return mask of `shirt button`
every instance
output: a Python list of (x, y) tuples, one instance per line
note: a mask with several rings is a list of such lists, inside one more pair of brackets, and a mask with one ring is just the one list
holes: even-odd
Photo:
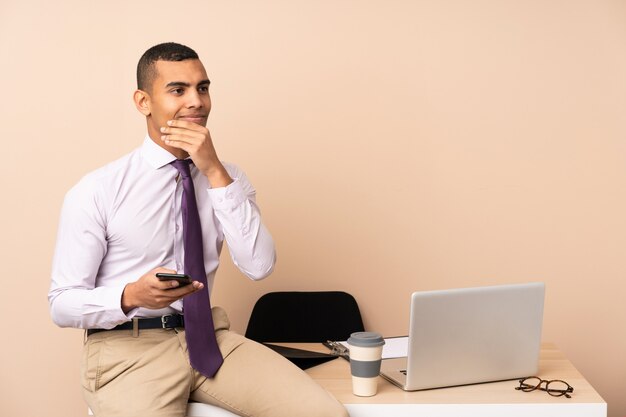
[(179, 230), (179, 226), (177, 223), (175, 226), (175, 231), (178, 231)]
[(180, 271), (182, 269), (180, 264), (178, 263), (177, 262), (176, 267), (177, 271)]

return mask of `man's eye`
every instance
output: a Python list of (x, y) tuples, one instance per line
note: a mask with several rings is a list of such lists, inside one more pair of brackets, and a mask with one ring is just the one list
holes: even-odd
[(198, 91), (202, 93), (207, 93), (209, 89), (209, 87), (207, 86), (203, 86), (198, 88)]
[(170, 91), (174, 94), (179, 95), (183, 93), (185, 91), (181, 88), (175, 88), (177, 89), (173, 89)]

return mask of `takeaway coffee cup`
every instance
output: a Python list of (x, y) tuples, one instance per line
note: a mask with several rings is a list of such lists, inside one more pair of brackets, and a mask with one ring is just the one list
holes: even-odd
[(359, 396), (373, 396), (377, 393), (378, 378), (380, 371), (383, 346), (385, 342), (381, 335), (374, 332), (357, 332), (352, 334), (348, 340), (351, 371), (353, 387), (353, 394)]

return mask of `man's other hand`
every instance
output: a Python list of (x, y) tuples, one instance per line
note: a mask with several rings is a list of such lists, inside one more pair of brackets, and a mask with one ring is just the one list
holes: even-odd
[(169, 146), (181, 149), (188, 153), (193, 161), (195, 166), (208, 178), (209, 182), (213, 188), (221, 187), (225, 187), (233, 181), (222, 164), (219, 160), (214, 147), (209, 130), (205, 127), (199, 124), (190, 121), (182, 120), (171, 120), (167, 122), (167, 126), (161, 127), (162, 139)]

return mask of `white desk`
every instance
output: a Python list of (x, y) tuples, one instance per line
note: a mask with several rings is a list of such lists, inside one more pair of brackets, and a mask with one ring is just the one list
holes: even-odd
[[(519, 384), (515, 381), (508, 381), (432, 390), (405, 392), (380, 377), (377, 395), (372, 397), (357, 397), (352, 394), (349, 363), (340, 358), (309, 369), (306, 372), (344, 404), (352, 417), (381, 417), (385, 416), (402, 417), (424, 416), (429, 417), (503, 417), (607, 417), (607, 404), (594, 389), (553, 344), (542, 345), (538, 376), (547, 379), (563, 379), (575, 388), (571, 398), (553, 397), (543, 391), (523, 392), (513, 389)], [(188, 417), (229, 417), (233, 415), (203, 404), (191, 403), (188, 410)], [(324, 352), (329, 351), (320, 344), (283, 344), (293, 347)]]

